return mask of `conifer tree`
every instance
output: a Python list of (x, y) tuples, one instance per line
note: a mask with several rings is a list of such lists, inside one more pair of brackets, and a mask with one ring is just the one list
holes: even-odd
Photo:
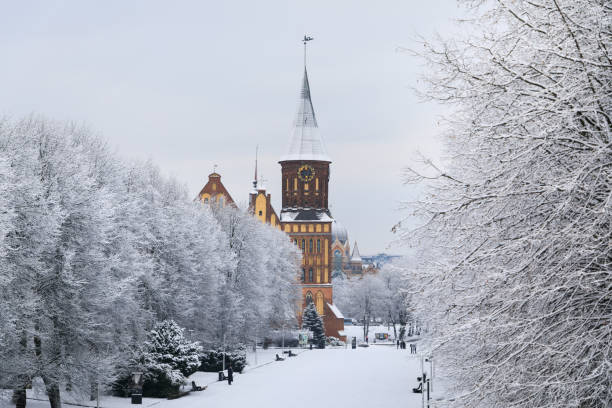
[(309, 330), (313, 332), (313, 340), (318, 346), (322, 348), (325, 343), (325, 334), (323, 321), (317, 312), (314, 303), (310, 302), (304, 310), (303, 314), (302, 323), (302, 328)]
[(184, 336), (184, 330), (172, 320), (166, 320), (157, 324), (154, 329), (150, 332), (148, 341), (145, 343), (147, 350), (147, 360), (154, 365), (168, 365), (174, 370), (179, 370), (183, 375), (187, 376), (195, 372), (199, 366), (199, 354), (202, 348), (195, 342), (189, 342)]

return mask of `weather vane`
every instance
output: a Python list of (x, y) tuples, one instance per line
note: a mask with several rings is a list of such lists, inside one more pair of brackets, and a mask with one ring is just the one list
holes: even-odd
[(306, 68), (306, 48), (307, 42), (314, 40), (314, 38), (306, 35), (305, 34), (303, 40), (304, 48), (304, 65)]

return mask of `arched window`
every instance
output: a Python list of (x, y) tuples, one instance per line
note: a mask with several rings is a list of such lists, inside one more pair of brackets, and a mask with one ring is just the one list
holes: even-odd
[(312, 253), (313, 251), (313, 241), (314, 240), (310, 239), (309, 244), (309, 252)]
[(309, 290), (309, 292), (307, 292), (306, 297), (306, 305), (307, 305), (313, 302), (312, 294)]
[(324, 311), (324, 297), (321, 291), (318, 291), (316, 295), (316, 301), (315, 305), (317, 310), (317, 313), (321, 316), (323, 315)]
[(304, 282), (305, 280), (305, 268), (303, 268), (302, 271), (301, 281)]
[(306, 248), (305, 243), (305, 239), (302, 239), (302, 243), (301, 241), (302, 246), (301, 247), (304, 252)]
[(321, 249), (320, 244), (320, 239), (317, 239), (317, 253), (320, 253), (320, 247)]
[(313, 282), (313, 270), (314, 269), (310, 268), (308, 274), (309, 278), (309, 282)]

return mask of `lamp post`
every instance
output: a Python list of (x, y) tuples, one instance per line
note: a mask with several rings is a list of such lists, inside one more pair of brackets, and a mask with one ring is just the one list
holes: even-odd
[(282, 327), (282, 350), (284, 353), (285, 343), (285, 334), (284, 327), (285, 329), (285, 324), (283, 324)]
[(225, 333), (223, 336), (223, 358), (222, 367), (223, 373), (225, 370), (225, 366), (226, 352), (225, 337)]

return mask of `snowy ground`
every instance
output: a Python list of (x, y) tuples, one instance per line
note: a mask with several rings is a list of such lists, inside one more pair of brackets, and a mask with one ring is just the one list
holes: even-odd
[[(225, 382), (215, 382), (214, 373), (197, 373), (195, 378), (198, 385), (209, 384), (206, 391), (195, 392), (176, 400), (145, 398), (142, 407), (171, 408), (196, 408), (217, 406), (227, 408), (258, 407), (277, 408), (305, 408), (322, 403), (326, 406), (355, 407), (381, 407), (396, 406), (416, 408), (421, 406), (421, 395), (412, 393), (411, 388), (417, 385), (416, 379), (420, 371), (420, 359), (406, 350), (397, 350), (394, 346), (377, 344), (367, 348), (347, 349), (304, 350), (299, 356), (273, 363), (274, 355), (281, 350), (258, 350), (258, 368), (251, 367), (242, 374), (236, 374), (234, 384), (230, 386)], [(104, 397), (100, 406), (107, 408), (130, 407), (130, 400), (124, 398)], [(28, 400), (28, 407), (41, 408), (50, 406), (48, 401)], [(96, 406), (87, 400), (86, 405)]]

